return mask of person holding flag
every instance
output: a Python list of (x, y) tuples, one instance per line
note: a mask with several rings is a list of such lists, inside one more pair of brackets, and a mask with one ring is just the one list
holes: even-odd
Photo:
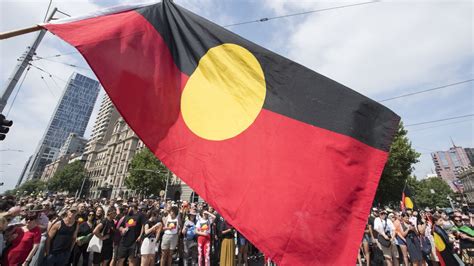
[(440, 266), (460, 266), (461, 264), (458, 259), (456, 254), (453, 251), (453, 247), (449, 239), (448, 233), (443, 229), (444, 223), (444, 219), (439, 215), (433, 215), (434, 228), (433, 233), (436, 250), (436, 254), (439, 260)]

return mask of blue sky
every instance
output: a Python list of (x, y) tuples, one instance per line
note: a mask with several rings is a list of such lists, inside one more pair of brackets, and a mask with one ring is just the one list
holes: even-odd
[[(229, 29), (258, 44), (306, 66), (374, 99), (378, 100), (474, 78), (473, 5), (471, 1), (386, 1), (377, 3), (233, 27)], [(54, 75), (53, 79), (35, 69), (31, 69), (8, 117), (15, 123), (6, 140), (0, 143), (0, 149), (20, 149), (25, 152), (0, 151), (0, 182), (6, 183), (0, 190), (13, 188), (28, 156), (32, 154), (45, 129), (64, 86), (64, 82), (74, 70), (93, 77), (86, 64), (78, 54), (73, 53), (49, 59), (77, 65), (85, 68), (72, 68), (57, 62), (39, 60), (33, 63)], [(312, 10), (364, 2), (360, 1), (302, 1), (264, 0), (258, 1), (174, 0), (179, 4), (221, 25)], [(474, 83), (470, 82), (427, 93), (385, 102), (384, 104), (399, 114), (406, 125), (474, 113)], [(474, 147), (474, 131), (473, 116), (444, 122), (407, 127), (414, 148), (422, 154), (414, 172), (421, 179), (433, 170), (429, 152), (449, 149), (451, 137), (458, 146)], [(42, 20), (48, 4), (48, 0), (26, 1), (0, 0), (0, 32), (31, 25)], [(0, 79), (2, 86), (13, 70), (17, 60), (34, 38), (35, 33), (0, 41), (1, 72)], [(78, 15), (127, 1), (53, 1), (53, 5), (72, 15)], [(48, 33), (37, 52), (40, 57), (74, 52), (74, 49), (54, 36)], [(97, 107), (93, 114), (86, 134), (89, 134), (97, 112)]]

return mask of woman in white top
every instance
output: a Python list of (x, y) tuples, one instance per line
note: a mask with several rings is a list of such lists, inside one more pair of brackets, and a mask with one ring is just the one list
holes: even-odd
[(164, 219), (163, 223), (164, 225), (162, 229), (164, 233), (161, 244), (162, 251), (162, 255), (160, 265), (165, 265), (171, 266), (172, 262), (172, 252), (176, 249), (178, 242), (179, 221), (177, 216), (179, 211), (178, 207), (174, 206), (170, 210), (169, 215)]

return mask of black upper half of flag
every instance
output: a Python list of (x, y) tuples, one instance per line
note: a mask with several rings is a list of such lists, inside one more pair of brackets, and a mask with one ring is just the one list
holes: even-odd
[(257, 45), (169, 1), (166, 1), (135, 10), (149, 21), (165, 41), (177, 66), (181, 71), (189, 76), (194, 72), (200, 60), (209, 49), (225, 43), (235, 44), (244, 47), (256, 57), (264, 72), (267, 90), (263, 108), (296, 120), (351, 137), (375, 148), (385, 151), (389, 151), (391, 141), (400, 119), (395, 113), (382, 105), (340, 84), (301, 65)]

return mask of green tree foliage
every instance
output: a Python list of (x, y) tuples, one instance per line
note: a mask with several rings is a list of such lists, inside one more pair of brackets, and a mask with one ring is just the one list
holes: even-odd
[(74, 163), (68, 164), (61, 170), (55, 173), (55, 174), (49, 181), (47, 185), (49, 190), (55, 192), (61, 192), (59, 191), (65, 192), (74, 193), (81, 188), (82, 183), (84, 179), (88, 177), (84, 169), (83, 163), (80, 161), (75, 161)]
[(413, 149), (407, 136), (407, 132), (404, 128), (402, 123), (400, 123), (392, 144), (387, 162), (383, 171), (374, 202), (375, 204), (386, 205), (392, 204), (393, 205), (398, 206), (400, 201), (403, 188), (407, 179), (410, 177), (413, 170), (413, 165), (418, 162), (419, 154)]
[(38, 179), (33, 179), (35, 180), (30, 180), (23, 183), (22, 185), (15, 189), (11, 190), (5, 191), (4, 195), (19, 195), (21, 196), (26, 195), (37, 194), (45, 190), (46, 188), (46, 184), (42, 181)]
[(164, 189), (168, 175), (168, 170), (155, 156), (150, 150), (146, 148), (136, 153), (132, 159), (130, 166), (129, 173), (125, 180), (125, 185), (129, 188), (136, 191), (141, 195), (146, 196), (153, 194), (158, 195), (160, 190)]
[(454, 193), (446, 182), (440, 178), (436, 177), (432, 177), (434, 178), (424, 179), (419, 181), (414, 178), (409, 178), (408, 184), (414, 191), (414, 200), (419, 208), (423, 208), (428, 207), (432, 208), (436, 206), (441, 207), (451, 207), (447, 196), (454, 198)]

